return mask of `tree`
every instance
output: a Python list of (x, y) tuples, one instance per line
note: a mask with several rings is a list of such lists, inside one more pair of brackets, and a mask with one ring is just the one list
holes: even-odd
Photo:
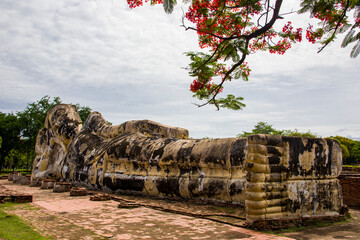
[(92, 109), (90, 107), (86, 106), (80, 106), (80, 104), (76, 104), (76, 106), (78, 110), (78, 112), (83, 124), (84, 124), (87, 118), (90, 114), (92, 111)]
[(13, 169), (13, 172), (17, 166), (18, 166), (21, 159), (21, 157), (19, 156), (24, 155), (19, 152), (19, 151), (15, 149), (11, 149), (9, 153), (5, 158), (5, 163), (4, 163), (7, 169)]
[(334, 136), (336, 137), (329, 137), (338, 141), (342, 149), (343, 159), (343, 164), (359, 164), (360, 162), (360, 141), (353, 140), (348, 138), (339, 136)]
[(265, 122), (258, 122), (254, 127), (251, 132), (247, 132), (243, 131), (243, 133), (236, 136), (239, 137), (246, 137), (250, 135), (257, 134), (279, 135), (284, 136), (289, 136), (308, 137), (317, 137), (317, 135), (309, 131), (304, 133), (298, 131), (297, 129), (293, 130), (276, 130), (276, 129), (272, 127), (272, 125)]
[(52, 99), (46, 95), (36, 102), (31, 103), (26, 107), (24, 111), (16, 113), (21, 124), (21, 137), (24, 142), (23, 147), (23, 151), (28, 153), (29, 158), (33, 159), (35, 155), (34, 148), (35, 148), (36, 140), (37, 135), (40, 129), (43, 128), (47, 112), (56, 105), (61, 103), (60, 97), (56, 97)]
[(0, 112), (0, 136), (2, 140), (2, 142), (0, 150), (0, 171), (2, 170), (5, 162), (5, 158), (10, 154), (13, 149), (20, 149), (21, 143), (20, 139), (21, 125), (16, 115), (12, 113), (8, 114)]
[[(190, 76), (194, 78), (190, 88), (196, 98), (206, 101), (198, 107), (208, 104), (214, 104), (217, 109), (224, 108), (238, 110), (244, 107), (243, 98), (229, 95), (223, 99), (217, 96), (223, 91), (224, 83), (236, 79), (241, 79), (248, 81), (250, 70), (246, 57), (259, 51), (266, 51), (277, 54), (284, 54), (295, 43), (302, 41), (303, 28), (294, 28), (291, 22), (285, 21), (281, 29), (274, 29), (275, 22), (284, 19), (285, 14), (281, 12), (282, 0), (192, 0), (189, 9), (183, 17), (182, 26), (187, 30), (197, 31), (199, 39), (199, 47), (209, 49), (205, 52), (188, 52), (191, 62), (188, 69)], [(338, 34), (347, 32), (342, 45), (344, 47), (356, 42), (350, 57), (357, 57), (360, 52), (360, 0), (299, 0), (301, 7), (297, 13), (310, 13), (310, 17), (314, 17), (320, 21), (321, 25), (315, 29), (310, 24), (306, 31), (306, 39), (312, 43), (319, 42), (322, 46), (321, 50), (334, 40)], [(152, 5), (162, 3), (166, 13), (171, 13), (177, 0), (150, 0)], [(143, 5), (143, 0), (127, 0), (130, 8), (134, 8)], [(189, 21), (192, 26), (187, 26), (185, 20)], [(353, 18), (348, 16), (354, 14)]]
[(254, 127), (251, 132), (245, 132), (245, 131), (241, 134), (238, 135), (238, 137), (245, 137), (254, 134), (263, 134), (276, 135), (280, 135), (280, 132), (273, 128), (272, 125), (269, 124), (265, 122), (258, 122)]
[[(4, 164), (6, 163), (8, 167), (14, 168), (20, 165), (28, 168), (32, 165), (32, 161), (35, 156), (35, 147), (37, 135), (40, 129), (44, 127), (45, 119), (48, 111), (56, 105), (61, 103), (60, 97), (55, 97), (52, 99), (46, 95), (36, 102), (28, 104), (24, 111), (13, 114), (0, 113), (0, 170), (3, 169)], [(81, 119), (84, 123), (91, 112), (91, 108), (87, 106), (80, 106), (80, 104), (76, 104), (77, 109)]]

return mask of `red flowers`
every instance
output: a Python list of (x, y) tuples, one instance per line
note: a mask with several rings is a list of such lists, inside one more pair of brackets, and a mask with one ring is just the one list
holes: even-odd
[(306, 39), (310, 42), (314, 44), (316, 41), (316, 39), (321, 39), (323, 35), (323, 31), (320, 29), (316, 30), (318, 31), (313, 31), (312, 26), (313, 28), (313, 26), (309, 24), (309, 26), (306, 31)]
[[(127, 2), (129, 6), (129, 8), (133, 9), (134, 8), (141, 6), (143, 6), (143, 0), (127, 0)], [(158, 4), (162, 4), (163, 2), (163, 0), (150, 0), (151, 2), (152, 5)], [(148, 2), (149, 0), (145, 0), (145, 2)]]
[(190, 91), (194, 92), (194, 93), (198, 91), (199, 90), (203, 90), (201, 89), (206, 88), (208, 90), (210, 90), (212, 85), (214, 84), (211, 82), (205, 84), (200, 82), (196, 79), (195, 79), (190, 86)]
[(290, 48), (291, 48), (291, 43), (286, 39), (282, 39), (284, 40), (279, 40), (277, 44), (273, 47), (269, 49), (269, 52), (272, 53), (277, 53), (281, 55), (283, 55), (286, 51), (287, 50)]
[(127, 2), (130, 8), (132, 9), (143, 5), (143, 0), (127, 0)]

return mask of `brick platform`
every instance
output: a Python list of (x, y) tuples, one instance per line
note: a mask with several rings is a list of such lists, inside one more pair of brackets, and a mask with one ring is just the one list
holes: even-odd
[(20, 184), (23, 185), (30, 185), (30, 182), (31, 176), (21, 176), (21, 177), (19, 181)]
[(360, 207), (360, 174), (358, 175), (353, 175), (345, 176), (347, 175), (342, 175), (339, 177), (341, 186), (342, 186), (343, 197), (343, 201), (347, 206), (354, 207)]
[(54, 182), (53, 192), (61, 193), (62, 192), (69, 192), (72, 187), (72, 184), (70, 183), (60, 182), (56, 182), (55, 184)]
[(33, 202), (33, 196), (28, 194), (10, 194), (12, 195), (5, 194), (1, 194), (0, 196), (0, 200), (4, 202), (22, 203)]
[(111, 196), (108, 194), (99, 194), (101, 193), (97, 194), (93, 196), (90, 197), (90, 200), (93, 201), (104, 201), (111, 200)]
[(360, 167), (342, 167), (342, 171), (345, 172), (343, 171), (350, 172), (356, 172), (360, 173)]
[(39, 188), (44, 189), (52, 189), (54, 188), (54, 184), (56, 181), (57, 180), (48, 179), (44, 179), (42, 182), (41, 187)]
[(41, 187), (42, 181), (42, 179), (38, 178), (32, 178), (30, 183), (30, 187)]
[(86, 196), (88, 193), (86, 189), (84, 188), (83, 188), (74, 187), (70, 189), (70, 196)]

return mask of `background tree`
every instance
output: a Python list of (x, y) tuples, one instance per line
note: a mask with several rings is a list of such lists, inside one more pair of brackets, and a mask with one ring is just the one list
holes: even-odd
[[(279, 135), (284, 136), (312, 137), (320, 137), (310, 131), (305, 132), (299, 132), (297, 129), (293, 130), (279, 130), (275, 129), (272, 125), (265, 122), (258, 122), (254, 127), (251, 132), (242, 131), (244, 132), (236, 136), (239, 137), (246, 137), (250, 135), (257, 134)], [(345, 165), (360, 164), (360, 141), (355, 140), (344, 137), (338, 136), (328, 138), (332, 139), (337, 140), (342, 148), (343, 164)]]
[(339, 142), (342, 149), (343, 159), (343, 164), (349, 165), (354, 164), (360, 164), (360, 141), (353, 140), (348, 138), (339, 136), (334, 136), (336, 137), (329, 137), (338, 141)]
[(8, 114), (0, 112), (0, 137), (2, 138), (2, 142), (0, 150), (0, 172), (3, 168), (5, 163), (5, 158), (10, 154), (13, 149), (16, 150), (20, 149), (21, 144), (20, 137), (21, 125), (19, 121), (17, 116), (12, 113)]
[[(223, 91), (224, 83), (236, 79), (248, 80), (251, 71), (245, 57), (260, 51), (266, 51), (276, 54), (284, 54), (294, 43), (302, 41), (303, 28), (294, 28), (291, 22), (283, 20), (286, 14), (281, 12), (283, 0), (189, 0), (190, 5), (183, 18), (182, 25), (185, 29), (194, 31), (198, 34), (199, 46), (205, 50), (201, 52), (188, 52), (191, 62), (188, 69), (190, 76), (194, 78), (190, 88), (196, 98), (205, 101), (201, 106), (212, 103), (217, 109), (224, 108), (238, 110), (244, 107), (243, 98), (230, 95), (222, 99), (217, 96)], [(298, 0), (301, 7), (297, 13), (310, 13), (310, 17), (318, 19), (320, 23), (319, 27), (315, 29), (310, 24), (306, 31), (306, 39), (312, 43), (319, 42), (322, 46), (321, 50), (334, 40), (338, 34), (347, 32), (342, 45), (344, 47), (351, 43), (356, 43), (351, 53), (351, 57), (359, 56), (360, 49), (360, 0)], [(171, 13), (177, 0), (150, 0), (150, 4), (163, 4), (166, 13)], [(143, 5), (144, 0), (127, 0), (130, 8), (134, 8)], [(282, 27), (275, 29), (274, 24), (278, 21), (282, 21)], [(348, 17), (353, 14), (353, 18)]]
[(15, 149), (11, 149), (9, 153), (5, 158), (5, 162), (4, 165), (6, 169), (12, 169), (13, 171), (17, 168), (26, 169), (28, 169), (27, 163), (28, 164), (27, 160), (27, 156), (26, 153), (22, 153), (21, 150)]
[[(32, 162), (35, 156), (35, 147), (37, 135), (40, 129), (44, 127), (44, 124), (47, 113), (50, 109), (56, 105), (61, 103), (60, 97), (55, 97), (52, 99), (48, 96), (44, 96), (38, 101), (28, 104), (24, 111), (18, 112), (16, 115), (12, 113), (10, 114), (0, 113), (0, 136), (2, 139), (2, 146), (0, 149), (0, 170), (5, 166), (13, 168), (21, 166), (25, 167), (28, 169), (32, 166)], [(80, 104), (76, 104), (80, 117), (84, 123), (88, 116), (92, 111), (90, 107), (86, 106), (80, 106)]]
[(80, 106), (80, 104), (76, 104), (76, 106), (78, 110), (78, 112), (83, 124), (84, 124), (87, 118), (90, 114), (92, 111), (92, 109), (90, 107), (86, 106)]
[(255, 134), (263, 134), (274, 135), (289, 136), (308, 137), (319, 137), (315, 134), (310, 132), (310, 130), (307, 132), (299, 132), (297, 129), (293, 130), (276, 130), (272, 125), (267, 123), (268, 122), (263, 122), (259, 121), (254, 127), (251, 132), (242, 131), (244, 132), (242, 134), (238, 134), (237, 137), (246, 137)]
[(25, 110), (17, 114), (22, 125), (21, 137), (27, 140), (31, 146), (35, 146), (36, 139), (39, 129), (43, 128), (47, 112), (56, 105), (61, 103), (61, 99), (58, 97), (53, 98), (53, 101), (49, 96), (45, 96), (36, 102), (29, 103)]

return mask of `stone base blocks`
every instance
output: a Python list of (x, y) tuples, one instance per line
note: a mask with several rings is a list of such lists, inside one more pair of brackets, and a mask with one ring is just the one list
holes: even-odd
[(23, 175), (19, 172), (12, 172), (14, 173), (9, 173), (8, 177), (8, 181), (12, 181), (14, 183), (24, 185), (28, 185), (30, 184), (30, 180), (31, 176)]
[(42, 180), (44, 179), (32, 177), (30, 183), (30, 187), (41, 187), (42, 183)]
[(55, 185), (56, 180), (50, 179), (44, 179), (43, 181), (42, 179), (41, 187), (39, 188), (44, 189), (53, 189), (54, 187), (54, 183)]
[(20, 172), (12, 172), (14, 173), (9, 173), (8, 180), (9, 181), (14, 181), (12, 182), (16, 181), (22, 176)]
[(71, 183), (61, 182), (56, 182), (54, 183), (53, 192), (55, 192), (59, 193), (64, 192), (69, 192), (72, 187), (72, 184)]
[(9, 202), (18, 203), (25, 203), (32, 202), (33, 200), (33, 196), (28, 194), (6, 194), (4, 195), (0, 195), (0, 201), (6, 202), (5, 201)]
[(9, 176), (7, 175), (2, 175), (1, 177), (0, 175), (0, 180), (5, 180), (9, 178)]
[(93, 201), (106, 201), (111, 200), (111, 195), (107, 194), (103, 194), (99, 193), (98, 194), (91, 196), (90, 195), (90, 200)]
[(70, 196), (86, 196), (88, 193), (87, 189), (85, 188), (74, 187), (70, 189)]
[(30, 185), (30, 182), (31, 176), (22, 176), (19, 181), (20, 184), (23, 185)]

